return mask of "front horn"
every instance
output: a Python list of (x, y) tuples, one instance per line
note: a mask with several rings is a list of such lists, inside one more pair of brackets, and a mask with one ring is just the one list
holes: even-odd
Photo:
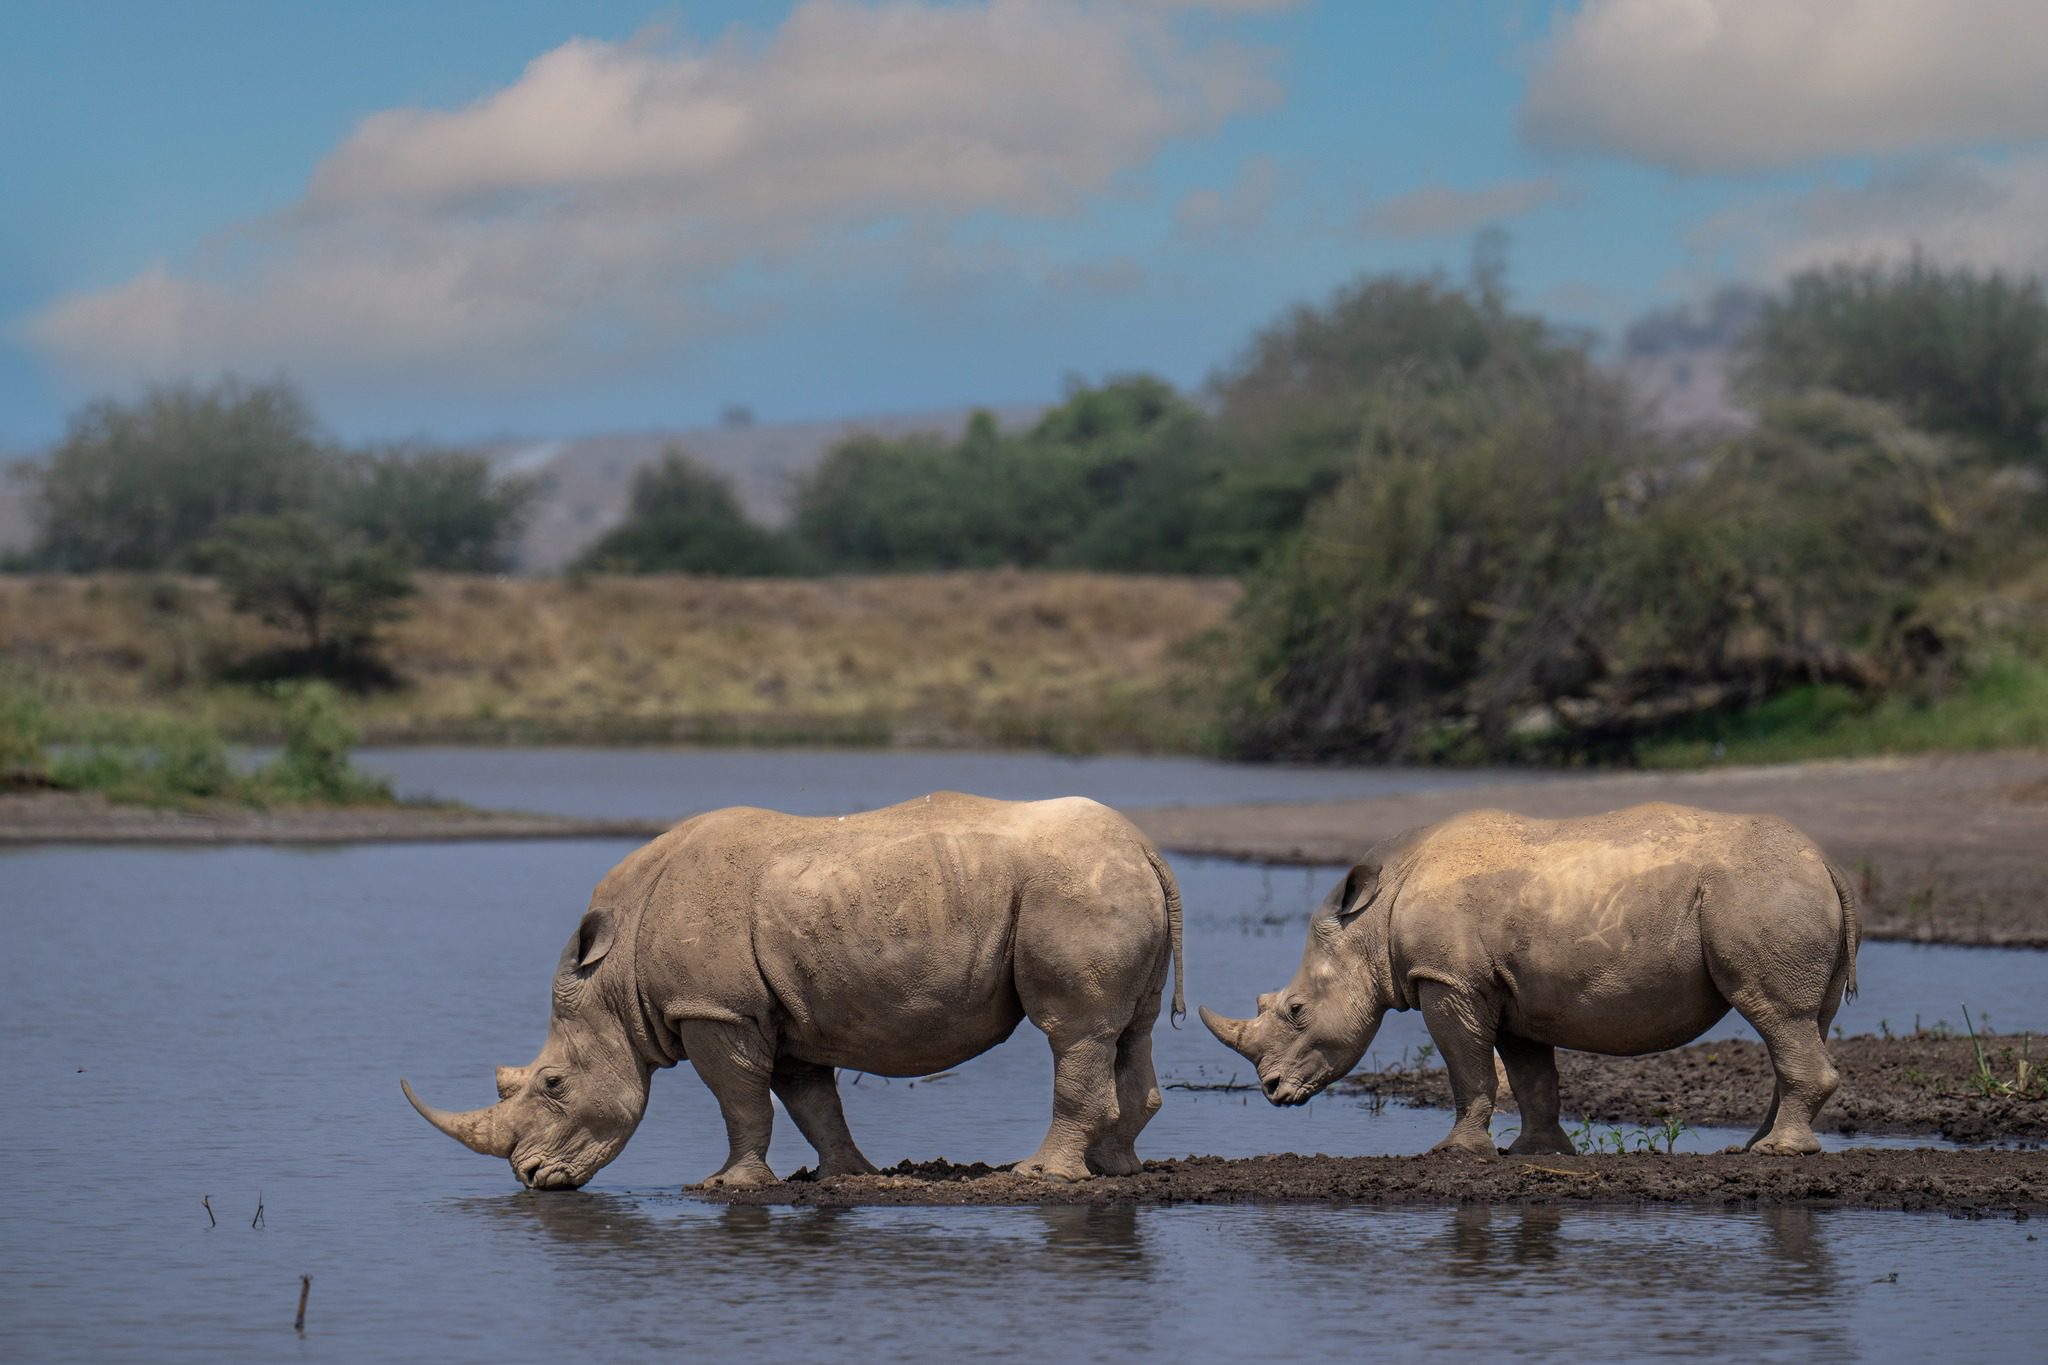
[(510, 1156), (514, 1142), (498, 1106), (458, 1113), (440, 1110), (421, 1101), (402, 1078), (401, 1087), (409, 1103), (434, 1127), (480, 1154), (504, 1158)]
[(1226, 1046), (1253, 1061), (1259, 1060), (1245, 1047), (1243, 1040), (1249, 1021), (1231, 1019), (1214, 1013), (1204, 1005), (1197, 1008), (1201, 1021)]

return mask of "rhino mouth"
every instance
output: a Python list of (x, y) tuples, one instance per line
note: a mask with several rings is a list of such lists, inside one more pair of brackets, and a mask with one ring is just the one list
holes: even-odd
[(1307, 1103), (1321, 1090), (1320, 1086), (1312, 1085), (1295, 1078), (1275, 1077), (1262, 1080), (1262, 1088), (1268, 1101), (1278, 1107), (1296, 1107)]
[(515, 1165), (515, 1174), (525, 1188), (537, 1190), (575, 1190), (587, 1181), (587, 1177), (580, 1177), (568, 1166), (537, 1159)]

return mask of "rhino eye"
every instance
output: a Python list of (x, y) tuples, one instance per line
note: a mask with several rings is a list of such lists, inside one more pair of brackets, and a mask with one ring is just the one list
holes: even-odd
[(1291, 1022), (1298, 1025), (1304, 1022), (1306, 1011), (1303, 1003), (1298, 1000), (1287, 1005), (1287, 1016)]
[(559, 1074), (548, 1073), (543, 1076), (542, 1081), (544, 1089), (552, 1094), (558, 1093), (562, 1090), (563, 1080)]

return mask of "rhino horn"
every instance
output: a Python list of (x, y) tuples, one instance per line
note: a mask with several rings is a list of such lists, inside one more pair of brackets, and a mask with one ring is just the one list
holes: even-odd
[(1220, 1041), (1233, 1050), (1253, 1061), (1259, 1060), (1246, 1046), (1244, 1040), (1249, 1021), (1231, 1019), (1217, 1014), (1204, 1006), (1198, 1010), (1202, 1022)]
[(503, 1105), (465, 1112), (444, 1111), (422, 1102), (402, 1078), (401, 1086), (408, 1101), (433, 1126), (477, 1153), (499, 1157), (509, 1157), (513, 1147), (513, 1138), (501, 1112)]

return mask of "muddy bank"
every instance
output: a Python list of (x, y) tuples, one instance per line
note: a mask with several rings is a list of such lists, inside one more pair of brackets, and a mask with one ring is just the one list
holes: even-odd
[[(2048, 1091), (2040, 1065), (2048, 1059), (2048, 1041), (1995, 1035), (1981, 1037), (1990, 1085), (1972, 1083), (1978, 1069), (1975, 1049), (1968, 1037), (1859, 1037), (1832, 1040), (1828, 1047), (1842, 1077), (1839, 1089), (1817, 1120), (1817, 1129), (1845, 1134), (1928, 1134), (1959, 1142), (2041, 1142), (2048, 1139)], [(1674, 1116), (1692, 1127), (1752, 1128), (1763, 1116), (1773, 1084), (1767, 1053), (1760, 1043), (1728, 1040), (1634, 1058), (1558, 1052), (1562, 1107), (1568, 1128), (1578, 1121), (1642, 1128)], [(1416, 1105), (1449, 1108), (1451, 1099), (1447, 1076), (1441, 1068), (1356, 1072), (1332, 1088), (1337, 1093), (1381, 1096)], [(1513, 1098), (1504, 1088), (1499, 1097), (1503, 1110), (1513, 1111)]]
[(350, 808), (295, 808), (261, 809), (218, 802), (184, 809), (115, 804), (93, 793), (43, 792), (0, 794), (0, 846), (35, 844), (184, 844), (271, 843), (317, 844), (613, 837), (649, 838), (668, 828), (667, 822), (574, 819), (427, 805)]
[(1379, 798), (1323, 802), (1155, 808), (1131, 814), (1167, 851), (1296, 864), (1349, 863), (1380, 840), (1465, 810), (1491, 806), (1543, 818), (1590, 815), (1641, 802), (1666, 801), (1723, 810), (1777, 814), (1811, 834), (1853, 876), (1862, 899), (1865, 937), (1969, 945), (2048, 947), (2048, 753), (2007, 753), (1799, 764), (1686, 772), (1605, 774)]
[(1803, 1158), (1738, 1155), (1650, 1155), (1480, 1159), (1442, 1155), (1344, 1158), (1280, 1155), (1243, 1159), (1204, 1157), (1148, 1163), (1139, 1175), (1061, 1184), (1026, 1178), (979, 1164), (905, 1163), (877, 1175), (818, 1181), (794, 1179), (761, 1189), (729, 1192), (691, 1188), (688, 1195), (718, 1202), (823, 1206), (892, 1205), (1083, 1205), (1248, 1202), (1340, 1202), (1382, 1205), (1454, 1204), (1789, 1205), (1935, 1211), (1975, 1215), (2048, 1211), (2048, 1152), (1893, 1150), (1848, 1151)]

